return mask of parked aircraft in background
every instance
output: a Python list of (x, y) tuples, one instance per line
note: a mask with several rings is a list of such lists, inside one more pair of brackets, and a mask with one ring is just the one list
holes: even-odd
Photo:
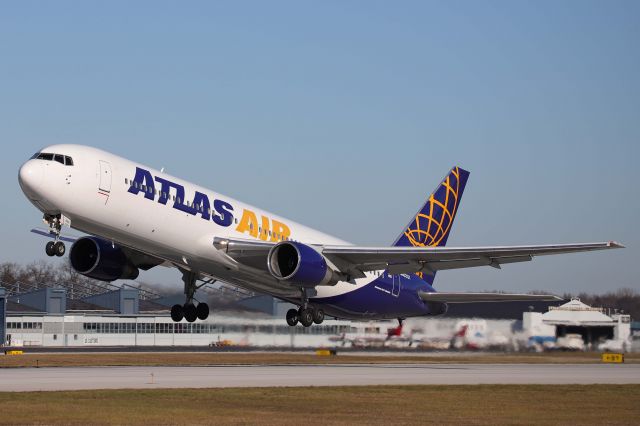
[(436, 292), (433, 283), (437, 271), (482, 266), (498, 268), (503, 264), (530, 261), (535, 256), (623, 247), (615, 242), (487, 247), (445, 248), (470, 173), (454, 166), (389, 247), (360, 247), (146, 166), (92, 147), (75, 145), (52, 145), (33, 155), (19, 170), (19, 183), (25, 195), (43, 214), (53, 240), (46, 244), (46, 254), (61, 256), (66, 252), (62, 227), (69, 226), (89, 235), (73, 240), (69, 255), (71, 264), (79, 273), (98, 280), (136, 279), (140, 271), (162, 265), (176, 267), (181, 271), (186, 303), (172, 306), (171, 315), (174, 321), (204, 319), (210, 314), (206, 303), (197, 303), (196, 292), (202, 280), (219, 280), (257, 292), (262, 292), (298, 305), (300, 309), (291, 309), (286, 316), (288, 325), (321, 323), (325, 315), (354, 319), (385, 319), (444, 314), (449, 303), (526, 300), (556, 300), (553, 295)]

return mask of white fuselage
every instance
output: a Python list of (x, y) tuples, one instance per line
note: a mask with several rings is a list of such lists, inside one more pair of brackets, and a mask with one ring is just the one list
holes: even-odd
[[(62, 214), (73, 228), (162, 259), (167, 263), (182, 269), (191, 270), (235, 285), (287, 299), (300, 297), (300, 290), (265, 273), (267, 265), (258, 265), (254, 268), (236, 262), (213, 245), (214, 237), (274, 241), (286, 238), (310, 244), (346, 245), (346, 242), (271, 213), (159, 171), (92, 147), (73, 145), (53, 145), (45, 148), (41, 151), (72, 157), (72, 166), (53, 161), (29, 160), (20, 169), (20, 184), (28, 199), (45, 214)], [(376, 275), (371, 273), (353, 283), (340, 282), (335, 286), (317, 288), (315, 297), (329, 297), (352, 291), (372, 281)], [(206, 198), (209, 205), (193, 213), (193, 203), (198, 193)], [(134, 180), (140, 170), (145, 171), (155, 184), (143, 180), (144, 189)], [(184, 188), (183, 200), (180, 196), (179, 187)], [(191, 213), (176, 208), (177, 204)], [(222, 206), (214, 205), (214, 201), (219, 201)]]

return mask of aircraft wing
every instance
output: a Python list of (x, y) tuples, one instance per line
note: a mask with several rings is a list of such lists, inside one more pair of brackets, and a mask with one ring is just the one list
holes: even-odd
[(489, 302), (501, 302), (524, 301), (560, 301), (564, 299), (554, 295), (538, 294), (518, 294), (496, 293), (457, 293), (435, 292), (425, 292), (419, 291), (418, 295), (424, 302), (453, 303), (466, 303)]
[[(439, 270), (456, 269), (483, 266), (498, 268), (503, 264), (528, 261), (537, 256), (620, 248), (625, 247), (617, 242), (599, 242), (591, 243), (513, 246), (474, 247), (363, 247), (340, 245), (313, 245), (315, 249), (326, 257), (340, 272), (353, 278), (362, 278), (367, 271), (386, 270), (392, 274), (424, 272), (431, 273)], [(241, 263), (257, 264), (266, 266), (268, 253), (274, 243), (251, 240), (240, 240), (215, 238), (214, 246), (224, 251), (235, 260)]]
[(393, 274), (423, 272), (434, 272), (439, 270), (456, 269), (483, 266), (490, 266), (499, 269), (502, 264), (530, 261), (536, 256), (559, 254), (619, 248), (625, 247), (616, 242), (599, 242), (591, 243), (540, 245), (514, 246), (478, 247), (390, 247), (374, 248), (343, 246), (326, 246), (320, 251), (344, 272), (368, 271), (385, 269)]

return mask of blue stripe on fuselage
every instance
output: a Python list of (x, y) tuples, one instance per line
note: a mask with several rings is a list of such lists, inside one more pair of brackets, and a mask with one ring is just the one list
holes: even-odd
[(381, 277), (374, 279), (371, 283), (352, 291), (340, 295), (323, 298), (313, 298), (309, 301), (315, 305), (322, 305), (327, 315), (345, 318), (360, 319), (364, 318), (377, 319), (402, 318), (429, 315), (430, 311), (418, 295), (418, 291), (435, 292), (432, 287), (414, 274), (400, 276), (401, 283), (399, 291), (394, 291), (394, 282), (392, 277), (385, 272)]

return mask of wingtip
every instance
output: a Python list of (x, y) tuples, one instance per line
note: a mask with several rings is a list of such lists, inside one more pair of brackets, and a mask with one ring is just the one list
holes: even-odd
[(614, 241), (611, 241), (608, 243), (609, 247), (614, 248), (627, 248), (624, 245), (618, 242)]

